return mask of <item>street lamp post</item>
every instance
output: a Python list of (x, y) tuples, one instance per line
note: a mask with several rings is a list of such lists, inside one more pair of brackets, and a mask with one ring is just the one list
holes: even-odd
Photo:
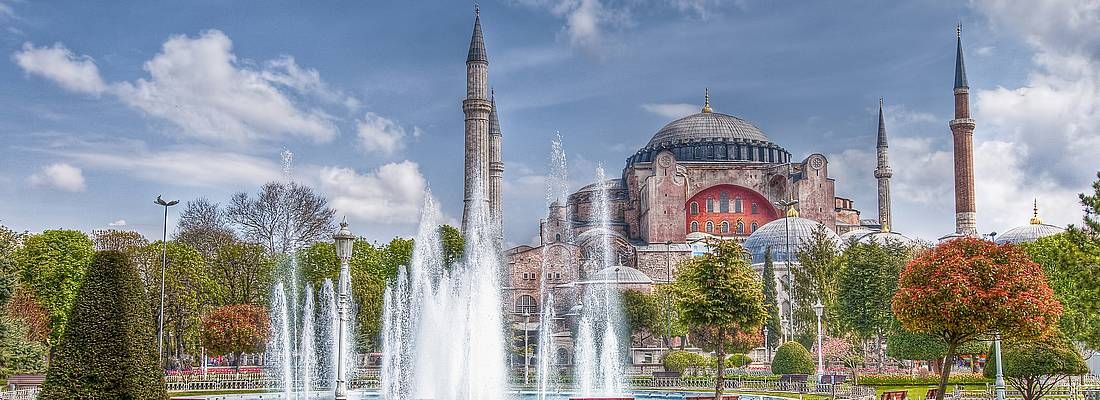
[[(774, 203), (786, 209), (784, 217), (785, 243), (785, 251), (786, 275), (787, 285), (786, 292), (790, 306), (788, 311), (789, 315), (789, 319), (793, 322), (793, 294), (794, 288), (792, 279), (790, 240), (789, 220), (792, 215), (793, 207), (800, 202), (797, 200), (791, 199), (787, 201)], [(793, 323), (791, 328), (793, 331)]]
[(168, 201), (164, 201), (159, 194), (154, 203), (164, 207), (164, 213), (162, 237), (162, 263), (160, 289), (160, 303), (158, 315), (158, 363), (163, 367), (163, 347), (164, 317), (165, 286), (166, 268), (166, 248), (167, 244), (166, 240), (168, 208), (178, 204), (179, 200)]
[[(672, 349), (671, 334), (671, 297), (668, 289), (666, 290), (665, 297), (665, 312), (666, 326), (665, 345), (670, 350)], [(672, 241), (666, 241), (666, 285), (671, 284), (671, 247)]]
[(781, 326), (780, 326), (783, 339), (784, 343), (785, 342), (789, 341), (787, 334), (789, 333), (787, 331), (789, 327), (789, 321), (785, 316), (781, 318)]
[(529, 336), (530, 312), (525, 312), (524, 315), (525, 319), (524, 332), (524, 354), (525, 358), (524, 363), (524, 384), (527, 385), (529, 384), (529, 373), (530, 359)]
[(1006, 390), (1002, 367), (1001, 346), (1000, 334), (998, 333), (994, 335), (994, 349), (996, 360), (996, 376), (995, 380), (996, 400), (1005, 400), (1006, 395), (1005, 390)]
[(765, 348), (766, 352), (765, 354), (767, 363), (771, 363), (771, 351), (769, 341), (769, 329), (766, 324), (763, 328), (763, 332), (765, 343)]
[(334, 236), (336, 253), (340, 261), (338, 313), (337, 354), (337, 370), (335, 396), (335, 400), (347, 400), (347, 395), (345, 341), (348, 340), (345, 336), (347, 320), (348, 294), (348, 284), (350, 280), (349, 265), (353, 244), (355, 237), (350, 231), (346, 219), (340, 225), (340, 229)]
[(822, 304), (820, 298), (813, 306), (817, 319), (817, 344), (818, 360), (817, 373), (819, 377), (823, 375), (824, 371), (823, 357), (822, 336), (822, 318), (824, 309), (824, 305)]

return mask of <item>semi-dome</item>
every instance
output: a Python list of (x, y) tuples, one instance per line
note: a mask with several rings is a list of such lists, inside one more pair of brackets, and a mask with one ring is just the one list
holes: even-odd
[(592, 275), (585, 283), (603, 283), (626, 284), (654, 284), (653, 280), (646, 274), (636, 269), (629, 267), (628, 266), (611, 266), (600, 270)]
[(713, 111), (710, 106), (708, 94), (707, 102), (700, 112), (672, 121), (656, 132), (646, 146), (628, 159), (628, 164), (653, 162), (660, 151), (671, 151), (678, 161), (709, 161), (716, 162), (727, 161), (775, 163), (785, 163), (790, 161), (790, 153), (770, 140), (764, 132), (751, 122), (736, 116)]
[(1054, 235), (1065, 231), (1065, 229), (1054, 225), (1044, 224), (1038, 215), (1037, 200), (1033, 209), (1033, 215), (1029, 221), (1029, 224), (1013, 228), (1001, 234), (996, 236), (995, 242), (998, 244), (1005, 244), (1007, 243), (1016, 244), (1035, 241), (1043, 237)]
[[(743, 244), (750, 255), (754, 264), (764, 262), (765, 253), (770, 246), (774, 262), (785, 262), (788, 258), (788, 246), (789, 242), (790, 261), (797, 262), (797, 249), (805, 242), (812, 240), (813, 231), (824, 225), (816, 221), (795, 216), (787, 216), (770, 222), (760, 227), (749, 236)], [(824, 231), (828, 240), (833, 241), (839, 249), (841, 243), (841, 237), (832, 230), (825, 227)]]

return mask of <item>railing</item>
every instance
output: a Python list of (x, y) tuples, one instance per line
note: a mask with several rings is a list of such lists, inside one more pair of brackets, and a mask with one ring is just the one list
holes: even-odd
[[(822, 384), (811, 382), (799, 382), (768, 380), (727, 379), (723, 383), (724, 388), (730, 390), (771, 393), (810, 394), (829, 396), (838, 399), (865, 400), (875, 400), (876, 392), (874, 388), (841, 383), (837, 384)], [(712, 389), (715, 385), (715, 379), (708, 377), (687, 377), (675, 378), (655, 377), (649, 379), (649, 385), (640, 386), (631, 385), (640, 388), (681, 389), (689, 390)]]
[(29, 389), (21, 389), (9, 391), (0, 391), (0, 400), (34, 400), (37, 396), (39, 392), (39, 388), (31, 388)]
[[(278, 391), (282, 389), (282, 381), (277, 379), (259, 379), (255, 380), (232, 380), (210, 381), (173, 382), (167, 384), (167, 392), (201, 392), (251, 390)], [(380, 381), (376, 378), (359, 378), (349, 382), (349, 389), (378, 389)], [(303, 381), (296, 381), (293, 386), (300, 389), (304, 387)], [(314, 387), (313, 390), (323, 390), (325, 387)], [(0, 400), (8, 399), (0, 397)]]

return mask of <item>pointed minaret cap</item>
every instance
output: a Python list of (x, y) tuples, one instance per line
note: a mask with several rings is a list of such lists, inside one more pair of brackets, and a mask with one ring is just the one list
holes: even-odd
[(956, 26), (957, 42), (957, 50), (955, 70), (955, 77), (954, 88), (958, 89), (961, 88), (968, 88), (968, 84), (966, 75), (965, 66), (961, 41), (961, 36), (962, 24), (960, 23)]
[(879, 103), (879, 113), (878, 130), (877, 147), (888, 147), (887, 141), (887, 137), (884, 119), (884, 99), (880, 96)]
[(489, 126), (489, 134), (498, 136), (502, 135), (498, 116), (497, 107), (495, 100), (495, 90), (491, 90), (491, 100), (490, 98), (491, 106)]
[(1042, 222), (1038, 214), (1037, 198), (1036, 200), (1035, 198), (1033, 205), (1033, 216), (1031, 217), (1029, 222), (1033, 225), (1037, 225), (1042, 224)]
[(709, 113), (713, 112), (709, 102), (709, 88), (705, 88), (705, 103), (701, 111), (703, 113)]
[(475, 22), (468, 55), (467, 63), (474, 62), (488, 62), (480, 20), (480, 13), (479, 6), (475, 4)]

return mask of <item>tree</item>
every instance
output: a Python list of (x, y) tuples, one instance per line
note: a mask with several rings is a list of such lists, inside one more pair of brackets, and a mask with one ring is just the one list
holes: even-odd
[[(962, 344), (995, 333), (1017, 340), (1039, 337), (1048, 332), (1061, 315), (1062, 308), (1048, 284), (1041, 267), (1030, 259), (1023, 251), (1012, 245), (999, 246), (986, 241), (970, 238), (958, 238), (942, 244), (912, 260), (900, 275), (898, 290), (894, 297), (892, 307), (900, 323), (905, 329), (918, 333), (927, 333), (942, 339), (947, 345), (945, 364), (950, 364)], [(951, 368), (942, 368), (938, 400), (942, 400)]]
[(166, 399), (164, 371), (157, 365), (156, 342), (151, 311), (145, 298), (144, 288), (136, 270), (126, 255), (116, 251), (103, 251), (96, 253), (86, 278), (80, 286), (62, 339), (50, 364), (39, 399)]
[(744, 250), (738, 243), (731, 241), (710, 241), (706, 244), (712, 251), (707, 254), (689, 259), (681, 263), (676, 281), (673, 285), (684, 322), (705, 334), (699, 336), (703, 344), (715, 349), (718, 373), (716, 378), (715, 397), (720, 399), (724, 385), (723, 362), (728, 349), (748, 342), (747, 337), (759, 337), (761, 327), (767, 316), (763, 301), (763, 290), (756, 274), (747, 263)]
[(773, 358), (771, 366), (771, 372), (778, 375), (795, 374), (810, 374), (815, 372), (815, 365), (811, 353), (803, 346), (799, 343), (794, 341), (785, 343), (778, 348)]
[(449, 268), (456, 263), (463, 259), (465, 248), (465, 240), (460, 231), (455, 227), (448, 225), (441, 225), (439, 229), (443, 252), (443, 263), (446, 268)]
[(854, 334), (858, 340), (863, 341), (874, 337), (879, 351), (879, 367), (884, 362), (883, 335), (888, 329), (896, 324), (891, 305), (892, 298), (897, 289), (898, 276), (909, 255), (909, 250), (899, 243), (890, 243), (883, 245), (874, 242), (868, 243), (853, 242), (845, 249), (842, 266), (837, 281), (837, 310), (834, 314), (846, 330)]
[(659, 333), (663, 324), (657, 300), (655, 296), (635, 290), (623, 290), (619, 297), (625, 321), (631, 335), (633, 344), (639, 345), (647, 339)]
[[(211, 303), (216, 294), (214, 282), (206, 271), (206, 265), (201, 253), (186, 244), (170, 241), (167, 245), (166, 252), (167, 268), (163, 271), (164, 283), (164, 340), (166, 340), (166, 349), (175, 349), (175, 353), (197, 353), (199, 349), (199, 338), (202, 313)], [(162, 252), (164, 242), (156, 241), (140, 249), (138, 269), (146, 288), (146, 298), (151, 310), (154, 310), (154, 321), (157, 321), (161, 305)]]
[(50, 321), (49, 314), (30, 290), (22, 286), (18, 286), (9, 302), (4, 306), (4, 313), (9, 316), (20, 321), (21, 325), (26, 329), (25, 334), (26, 339), (33, 342), (47, 345), (50, 333)]
[(688, 351), (678, 350), (667, 352), (663, 358), (662, 363), (665, 371), (674, 372), (682, 374), (687, 368), (696, 366), (703, 363), (698, 360), (702, 359), (702, 356)]
[[(1086, 374), (1089, 370), (1085, 362), (1066, 337), (1057, 332), (1053, 332), (1046, 337), (1031, 341), (1006, 341), (1002, 347), (1003, 375), (1010, 385), (1021, 393), (1024, 400), (1037, 400), (1042, 398), (1056, 385), (1070, 376)], [(991, 358), (984, 371), (987, 378), (995, 378), (996, 358)], [(992, 349), (988, 354), (993, 354)]]
[(226, 219), (238, 228), (246, 240), (262, 244), (271, 254), (288, 254), (311, 243), (329, 238), (333, 234), (335, 210), (329, 208), (327, 199), (309, 187), (294, 183), (270, 182), (261, 187), (255, 198), (241, 192), (234, 195), (226, 211)]
[[(899, 326), (894, 326), (886, 336), (886, 351), (888, 356), (901, 360), (924, 361), (928, 362), (933, 372), (939, 373), (947, 353), (947, 345), (942, 338), (931, 334), (910, 332)], [(986, 349), (983, 342), (973, 341), (962, 345), (954, 352), (958, 355), (971, 355), (984, 354)]]
[[(825, 307), (825, 315), (836, 315), (837, 305), (837, 283), (842, 261), (836, 242), (830, 238), (825, 226), (820, 225), (811, 232), (811, 237), (798, 246), (796, 254), (799, 265), (792, 268), (794, 290), (793, 295), (794, 307), (793, 324), (797, 339), (806, 347), (812, 347), (816, 337), (816, 314), (812, 306), (820, 300)], [(837, 318), (827, 318), (823, 321), (826, 334), (835, 335), (841, 334)]]
[(120, 251), (129, 255), (136, 249), (140, 248), (148, 244), (148, 240), (142, 235), (135, 231), (129, 231), (110, 229), (105, 230), (96, 230), (92, 231), (92, 238), (95, 250), (115, 250)]
[(260, 245), (235, 242), (220, 246), (216, 251), (208, 266), (208, 274), (213, 286), (213, 305), (244, 304), (254, 304), (263, 305), (268, 304), (268, 298), (272, 284), (272, 275), (277, 261), (266, 253), (265, 249)]
[(16, 251), (21, 247), (26, 234), (13, 231), (0, 224), (0, 305), (5, 304), (11, 297), (16, 287), (19, 273), (18, 268), (18, 264), (15, 259)]
[(1100, 348), (1100, 299), (1097, 295), (1096, 273), (1100, 268), (1097, 264), (1100, 259), (1100, 237), (1089, 234), (1076, 228), (1071, 228), (1069, 231), (1042, 238), (1037, 241), (1020, 245), (1030, 256), (1033, 260), (1041, 265), (1056, 296), (1063, 306), (1064, 311), (1059, 321), (1059, 329), (1073, 340), (1093, 349)]
[(94, 252), (91, 240), (79, 231), (67, 230), (47, 230), (40, 234), (27, 236), (24, 246), (17, 251), (16, 258), (21, 274), (22, 281), (33, 293), (38, 302), (49, 314), (50, 335), (47, 343), (52, 346), (62, 337), (72, 304)]
[(263, 351), (270, 334), (270, 322), (267, 309), (263, 306), (252, 304), (233, 304), (216, 307), (203, 318), (202, 327), (203, 344), (213, 353), (232, 354), (238, 371), (240, 367), (241, 355), (245, 353), (251, 353)]
[(782, 336), (782, 331), (781, 320), (779, 314), (777, 285), (774, 270), (774, 262), (771, 247), (767, 247), (765, 254), (762, 277), (764, 296), (764, 303), (767, 313), (767, 320), (765, 325), (768, 330), (768, 336), (767, 341), (771, 344), (780, 343)]
[(850, 369), (853, 384), (858, 384), (858, 371), (864, 360), (863, 352), (858, 343), (854, 343), (850, 340), (839, 338), (827, 338), (823, 341), (821, 350), (826, 365), (833, 363), (840, 364)]
[(1092, 185), (1093, 193), (1089, 195), (1083, 194), (1079, 194), (1079, 198), (1085, 210), (1085, 214), (1083, 221), (1085, 224), (1085, 228), (1093, 234), (1100, 234), (1100, 170), (1097, 173), (1097, 180)]
[(225, 245), (238, 242), (237, 235), (229, 224), (226, 212), (219, 204), (212, 202), (205, 198), (200, 198), (187, 202), (178, 218), (177, 231), (174, 237), (176, 241), (187, 244), (198, 250), (207, 259), (213, 259), (220, 248)]
[(46, 348), (41, 343), (28, 340), (27, 328), (20, 319), (0, 315), (0, 378), (5, 379), (12, 374), (36, 374), (44, 372)]

